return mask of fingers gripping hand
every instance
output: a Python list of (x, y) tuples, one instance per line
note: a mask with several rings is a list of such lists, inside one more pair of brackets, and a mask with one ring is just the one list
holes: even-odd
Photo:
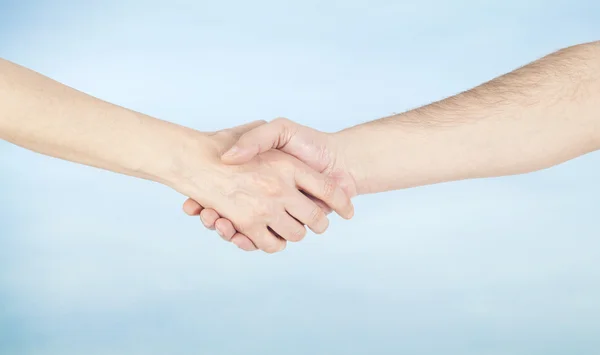
[[(303, 239), (306, 233), (303, 223), (316, 233), (322, 233), (327, 229), (328, 221), (326, 215), (327, 209), (323, 210), (317, 202), (303, 194), (300, 190), (323, 201), (327, 201), (348, 216), (353, 215), (353, 208), (349, 199), (331, 178), (315, 172), (294, 158), (281, 152), (274, 151), (255, 159), (245, 166), (229, 167), (237, 172), (231, 176), (231, 180), (238, 180), (238, 186), (229, 193), (228, 200), (234, 200), (238, 207), (247, 203), (247, 214), (253, 217), (232, 214), (224, 215), (216, 212), (226, 210), (219, 207), (212, 209), (203, 209), (199, 203), (189, 199), (184, 205), (184, 210), (191, 215), (200, 215), (207, 228), (216, 228), (220, 235), (245, 250), (253, 250), (257, 248), (270, 252), (282, 250), (287, 241), (297, 242)], [(254, 198), (251, 203), (250, 195), (262, 196), (262, 200)], [(264, 226), (256, 228), (256, 221), (261, 221)], [(253, 171), (246, 171), (240, 175), (240, 169)], [(271, 176), (280, 175), (275, 179)], [(238, 223), (233, 223), (237, 219)]]
[(221, 217), (216, 210), (203, 208), (199, 203), (190, 198), (185, 201), (183, 208), (185, 213), (191, 216), (200, 216), (200, 220), (207, 229), (216, 230), (223, 240), (230, 242), (234, 244), (241, 249), (247, 251), (253, 251), (258, 249), (250, 239), (250, 238), (236, 230), (231, 221), (226, 218)]

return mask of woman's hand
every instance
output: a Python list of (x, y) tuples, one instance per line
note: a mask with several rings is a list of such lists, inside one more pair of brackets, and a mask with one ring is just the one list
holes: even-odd
[[(344, 218), (351, 218), (353, 214), (353, 207), (349, 198), (337, 184), (334, 179), (316, 172), (297, 159), (284, 153), (275, 150), (260, 155), (241, 165), (224, 165), (219, 158), (223, 152), (233, 144), (240, 134), (262, 123), (255, 123), (229, 130), (221, 131), (212, 136), (217, 143), (214, 152), (214, 160), (200, 164), (193, 164), (190, 160), (193, 154), (189, 153), (184, 154), (181, 176), (173, 187), (199, 203), (190, 207), (186, 202), (186, 211), (191, 214), (196, 214), (201, 206), (217, 211), (230, 222), (231, 235), (224, 236), (231, 240), (245, 250), (261, 249), (269, 253), (280, 251), (285, 247), (287, 241), (299, 241), (306, 235), (304, 224), (316, 233), (323, 233), (329, 224), (325, 212), (320, 206), (328, 205)], [(315, 202), (314, 199), (320, 200), (324, 203)], [(313, 197), (309, 198), (305, 193)]]
[[(345, 163), (345, 158), (341, 153), (340, 144), (333, 135), (312, 129), (283, 118), (279, 118), (269, 123), (263, 121), (259, 124), (246, 125), (242, 130), (237, 130), (236, 134), (231, 137), (237, 148), (237, 155), (222, 157), (226, 164), (242, 164), (272, 149), (277, 149), (299, 159), (313, 169), (327, 176), (335, 181), (349, 197), (355, 196), (357, 190), (354, 178)], [(232, 223), (213, 209), (206, 208), (192, 199), (188, 199), (183, 206), (184, 212), (191, 216), (199, 216), (202, 222), (206, 228), (215, 230), (224, 240), (232, 242), (242, 249), (249, 251), (257, 249), (244, 234), (237, 231)], [(331, 212), (331, 208), (320, 200), (310, 197), (327, 214)]]
[(233, 166), (221, 162), (221, 155), (234, 144), (241, 133), (264, 123), (258, 122), (235, 129), (212, 134), (203, 133), (114, 105), (73, 89), (13, 63), (0, 59), (0, 138), (30, 150), (58, 158), (164, 184), (173, 188), (209, 208), (215, 209), (231, 221), (236, 229), (248, 236), (255, 246), (268, 252), (280, 251), (287, 241), (301, 240), (305, 233), (304, 223), (317, 232), (323, 232), (328, 226), (327, 218), (321, 209), (300, 190), (324, 201), (344, 216), (349, 217), (354, 213), (350, 201), (334, 181), (314, 171), (293, 157), (277, 152), (247, 160), (248, 164)]

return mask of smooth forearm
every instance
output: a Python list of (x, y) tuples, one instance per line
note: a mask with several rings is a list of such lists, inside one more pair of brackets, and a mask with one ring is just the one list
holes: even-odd
[(0, 138), (40, 153), (75, 162), (133, 176), (171, 184), (180, 165), (177, 160), (177, 152), (194, 149), (201, 155), (205, 146), (210, 146), (209, 138), (198, 132), (144, 115), (103, 101), (68, 87), (35, 72), (9, 62), (0, 60)]
[(412, 111), (354, 127), (335, 134), (344, 151), (343, 160), (356, 181), (359, 193), (376, 192), (454, 180), (525, 173), (549, 167), (600, 148), (600, 44), (592, 43), (565, 49), (466, 92)]
[(202, 133), (160, 120), (107, 103), (65, 86), (30, 70), (5, 61), (0, 61), (0, 138), (29, 149), (48, 155), (116, 172), (160, 182), (169, 186), (207, 208), (214, 208), (254, 246), (268, 252), (278, 251), (285, 247), (285, 240), (300, 241), (306, 233), (305, 225), (320, 234), (329, 226), (326, 214), (301, 191), (320, 200), (346, 218), (353, 216), (353, 209), (349, 197), (327, 177), (312, 170), (300, 161), (280, 152), (272, 152), (241, 167), (227, 166), (220, 161), (221, 154), (233, 144), (241, 134), (265, 123), (260, 121), (210, 134)]

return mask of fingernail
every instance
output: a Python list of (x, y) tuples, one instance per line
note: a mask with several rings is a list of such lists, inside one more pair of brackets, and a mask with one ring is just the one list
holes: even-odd
[(354, 207), (352, 207), (349, 213), (348, 218), (349, 219), (351, 219), (354, 215), (355, 211)]
[(223, 154), (223, 157), (233, 157), (238, 154), (239, 150), (240, 151), (239, 147), (235, 146), (231, 147), (226, 153)]

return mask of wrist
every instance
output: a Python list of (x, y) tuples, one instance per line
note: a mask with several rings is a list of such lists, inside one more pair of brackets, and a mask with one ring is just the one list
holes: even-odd
[(357, 194), (369, 194), (418, 186), (458, 179), (465, 173), (453, 163), (457, 155), (451, 152), (457, 149), (455, 142), (461, 140), (461, 128), (458, 126), (439, 127), (423, 124), (423, 119), (418, 112), (408, 112), (403, 114), (349, 128), (334, 134), (340, 153), (340, 160), (355, 181)]
[(160, 150), (158, 156), (152, 158), (151, 163), (147, 165), (146, 173), (151, 176), (151, 179), (168, 186), (178, 191), (183, 193), (190, 181), (194, 179), (203, 179), (219, 162), (219, 154), (227, 148), (224, 142), (211, 134), (197, 131), (181, 126), (173, 125), (168, 129), (164, 130), (162, 136), (163, 141), (159, 144)]
[(347, 178), (353, 184), (352, 195), (368, 194), (370, 190), (368, 174), (368, 162), (370, 154), (370, 146), (366, 141), (358, 126), (330, 134), (330, 146), (334, 147), (335, 156), (333, 157), (334, 165), (334, 175), (338, 171), (343, 171)]

